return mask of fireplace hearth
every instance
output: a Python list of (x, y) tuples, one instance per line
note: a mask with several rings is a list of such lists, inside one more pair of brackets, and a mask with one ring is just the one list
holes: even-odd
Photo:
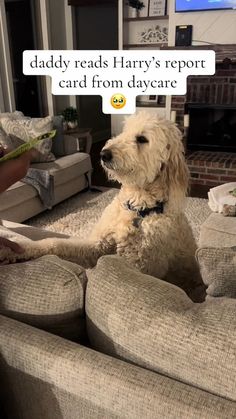
[(187, 138), (187, 149), (191, 150), (236, 152), (236, 103), (234, 106), (230, 105), (222, 106), (224, 105), (216, 105), (188, 104), (186, 107), (190, 123)]

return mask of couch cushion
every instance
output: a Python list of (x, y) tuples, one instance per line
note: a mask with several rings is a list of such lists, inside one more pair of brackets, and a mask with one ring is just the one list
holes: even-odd
[(6, 408), (9, 418), (36, 419), (205, 419), (232, 419), (236, 417), (236, 405), (233, 401), (215, 396), (211, 394), (128, 363), (109, 357), (78, 344), (66, 340), (0, 315), (0, 345), (1, 349), (0, 366), (0, 379), (2, 383), (0, 395)]
[(99, 259), (97, 267), (87, 271), (88, 281), (86, 296), (86, 307), (87, 329), (92, 346), (96, 349), (111, 355), (134, 362), (139, 365), (224, 397), (236, 400), (235, 378), (236, 374), (236, 301), (232, 299), (214, 299), (201, 304), (194, 304), (182, 290), (173, 285), (147, 275), (142, 274), (128, 265), (126, 261), (116, 256), (106, 256)]
[(92, 169), (91, 162), (89, 154), (83, 153), (76, 153), (74, 154), (68, 155), (57, 159), (55, 162), (47, 163), (43, 163), (33, 164), (32, 167), (44, 170), (48, 170), (54, 177), (54, 182), (55, 186), (65, 183), (72, 179), (76, 178)]
[(18, 264), (6, 265), (0, 267), (0, 313), (7, 316), (72, 340), (77, 340), (85, 337), (84, 295), (87, 280), (84, 269), (77, 265), (54, 256), (45, 256), (36, 260)]
[(199, 263), (201, 272), (202, 278), (206, 286), (208, 287), (206, 291), (208, 297), (221, 297), (236, 298), (236, 246), (232, 247), (218, 248), (213, 247), (199, 248), (196, 253), (196, 256)]

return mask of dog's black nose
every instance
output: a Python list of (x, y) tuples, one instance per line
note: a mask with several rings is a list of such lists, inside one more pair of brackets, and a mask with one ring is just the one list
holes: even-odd
[(108, 149), (104, 149), (106, 150), (102, 150), (100, 153), (101, 160), (104, 162), (110, 162), (112, 159), (112, 152)]

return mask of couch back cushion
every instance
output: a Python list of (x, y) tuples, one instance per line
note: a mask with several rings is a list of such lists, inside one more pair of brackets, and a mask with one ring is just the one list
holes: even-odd
[(85, 310), (84, 306), (85, 292), (87, 280), (85, 272), (83, 268), (76, 264), (60, 259), (56, 256), (45, 256), (36, 260), (20, 263), (2, 266), (0, 268), (0, 314), (4, 315), (75, 341), (82, 340), (85, 338)]
[(13, 111), (15, 112), (10, 112), (0, 113), (0, 127), (1, 125), (1, 121), (3, 118), (20, 119), (25, 116), (24, 115), (21, 111)]
[(90, 341), (94, 348), (103, 352), (135, 363), (141, 366), (201, 388), (221, 396), (236, 400), (235, 378), (236, 374), (236, 301), (232, 299), (216, 299), (200, 304), (193, 303), (181, 289), (158, 279), (141, 273), (129, 266), (127, 262), (116, 256), (106, 256), (99, 259), (97, 267), (87, 271), (88, 281), (86, 296), (86, 311), (87, 329)]

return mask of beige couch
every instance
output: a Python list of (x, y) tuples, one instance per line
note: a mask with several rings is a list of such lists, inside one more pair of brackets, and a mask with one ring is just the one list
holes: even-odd
[[(44, 158), (42, 160), (42, 153), (39, 159), (40, 163), (34, 163), (30, 165), (34, 169), (40, 169), (39, 172), (47, 175), (48, 182), (41, 178), (40, 181), (46, 190), (53, 189), (54, 191), (50, 197), (50, 205), (44, 204), (40, 198), (37, 190), (31, 183), (17, 182), (0, 196), (0, 219), (5, 219), (17, 222), (21, 222), (44, 211), (48, 206), (52, 207), (62, 201), (79, 192), (87, 187), (90, 181), (92, 168), (90, 156), (90, 151), (92, 140), (89, 130), (84, 129), (77, 130), (77, 134), (68, 135), (64, 133), (63, 126), (63, 118), (59, 116), (32, 119), (24, 116), (21, 112), (17, 111), (13, 113), (0, 114), (0, 141), (10, 149), (22, 143), (25, 135), (36, 136), (55, 128), (56, 134), (53, 140), (50, 144), (45, 144), (42, 150)], [(84, 152), (77, 152), (78, 149)], [(53, 159), (57, 159), (54, 161), (48, 161)]]
[[(88, 181), (92, 168), (90, 156), (88, 153), (77, 152), (73, 154), (57, 158), (54, 162), (44, 163), (36, 163), (31, 166), (33, 167), (46, 170), (53, 175), (54, 181), (54, 199), (53, 206), (77, 193), (84, 189), (88, 186)], [(21, 222), (31, 217), (36, 215), (45, 210), (45, 208), (40, 199), (37, 190), (32, 186), (22, 182), (17, 182), (1, 195), (0, 204), (0, 219), (6, 219), (10, 221)]]
[[(0, 267), (0, 359), (1, 401), (10, 418), (35, 419), (132, 418), (189, 419), (236, 418), (236, 300), (232, 298), (213, 298), (201, 304), (193, 304), (183, 291), (172, 285), (140, 273), (116, 256), (106, 256), (100, 259), (96, 268), (85, 272), (83, 268), (53, 256), (46, 256), (36, 261)], [(43, 232), (27, 226), (8, 223), (9, 228), (35, 240), (55, 234), (51, 232)], [(204, 249), (209, 249), (202, 243)]]

